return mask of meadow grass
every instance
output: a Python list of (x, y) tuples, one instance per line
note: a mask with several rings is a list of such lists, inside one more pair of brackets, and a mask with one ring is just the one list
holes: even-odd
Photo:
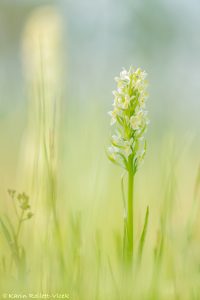
[[(123, 261), (123, 202), (121, 194), (120, 177), (121, 170), (110, 164), (107, 160), (103, 145), (107, 143), (104, 126), (99, 127), (97, 123), (102, 123), (104, 116), (100, 112), (98, 120), (93, 111), (86, 116), (79, 114), (79, 123), (68, 113), (67, 127), (63, 138), (63, 128), (60, 135), (60, 148), (58, 152), (57, 167), (59, 171), (55, 174), (56, 188), (54, 185), (45, 156), (43, 136), (42, 134), (39, 144), (37, 138), (34, 145), (35, 149), (41, 146), (42, 156), (34, 160), (32, 173), (27, 169), (30, 178), (20, 177), (21, 185), (29, 192), (31, 205), (34, 215), (23, 227), (20, 237), (20, 246), (24, 249), (26, 256), (26, 273), (23, 279), (18, 276), (17, 267), (13, 264), (11, 270), (7, 269), (12, 256), (1, 227), (1, 275), (0, 288), (1, 292), (63, 292), (68, 293), (72, 299), (199, 299), (199, 263), (198, 246), (199, 242), (198, 217), (198, 202), (200, 187), (198, 166), (196, 164), (198, 157), (191, 146), (184, 154), (182, 150), (182, 143), (167, 136), (162, 142), (154, 141), (149, 137), (150, 148), (145, 163), (135, 179), (135, 245), (136, 249), (133, 261), (133, 274), (124, 274)], [(11, 204), (5, 191), (2, 195), (1, 216), (6, 213), (12, 221), (15, 212), (11, 209)], [(56, 197), (52, 191), (56, 189)]]
[[(62, 101), (61, 93), (62, 87), (60, 82), (49, 76), (49, 61), (46, 62), (42, 47), (38, 47), (39, 52), (33, 51), (38, 63), (32, 67), (29, 84), (29, 105), (26, 113), (27, 125), (22, 139), (20, 150), (9, 148), (8, 159), (11, 149), (19, 155), (19, 164), (2, 168), (1, 175), (11, 179), (16, 173), (16, 180), (12, 179), (12, 183), (6, 180), (0, 190), (1, 201), (0, 206), (0, 297), (5, 293), (25, 293), (67, 293), (72, 300), (127, 300), (131, 299), (148, 300), (196, 300), (200, 299), (199, 268), (200, 264), (199, 253), (199, 208), (200, 186), (199, 155), (195, 141), (188, 142), (188, 138), (173, 128), (173, 134), (164, 128), (160, 137), (152, 119), (148, 139), (148, 151), (144, 166), (134, 175), (134, 249), (131, 272), (124, 267), (123, 255), (124, 239), (124, 205), (126, 194), (125, 188), (128, 184), (126, 176), (121, 178), (121, 169), (108, 162), (105, 152), (108, 143), (109, 123), (107, 116), (107, 107), (97, 99), (84, 104), (84, 109), (78, 108), (76, 99)], [(28, 202), (34, 215), (21, 226), (23, 216), (16, 219), (16, 211), (8, 194), (12, 195), (12, 189), (23, 191), (29, 195)], [(15, 113), (15, 121), (19, 121), (23, 115)]]

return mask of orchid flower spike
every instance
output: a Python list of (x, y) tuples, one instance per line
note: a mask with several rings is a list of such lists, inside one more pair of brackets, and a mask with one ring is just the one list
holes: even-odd
[(109, 112), (111, 119), (111, 124), (114, 132), (111, 138), (111, 144), (107, 150), (108, 157), (111, 161), (121, 166), (128, 171), (135, 173), (143, 161), (146, 151), (146, 142), (144, 137), (149, 121), (147, 117), (146, 102), (148, 95), (146, 91), (147, 83), (146, 79), (147, 73), (143, 70), (139, 68), (135, 69), (131, 66), (128, 71), (124, 69), (121, 71), (120, 76), (115, 78), (117, 85), (117, 89), (113, 93), (114, 97), (113, 110)]

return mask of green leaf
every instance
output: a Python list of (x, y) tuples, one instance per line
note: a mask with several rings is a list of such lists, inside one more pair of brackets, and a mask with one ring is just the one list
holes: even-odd
[(121, 156), (123, 163), (125, 169), (128, 170), (128, 164), (127, 160), (123, 154), (119, 152), (120, 153), (116, 153), (120, 156)]
[(147, 206), (145, 217), (145, 219), (142, 232), (139, 244), (138, 254), (139, 260), (140, 261), (142, 257), (143, 250), (146, 237), (147, 230), (149, 217), (149, 206)]
[(126, 168), (123, 163), (124, 162), (120, 163), (120, 162), (115, 160), (111, 157), (107, 151), (106, 150), (106, 154), (109, 160), (116, 165), (126, 169)]
[[(19, 258), (18, 248), (15, 240), (15, 236), (12, 236), (12, 231), (15, 229), (11, 229), (11, 233), (8, 227), (5, 223), (2, 218), (0, 218), (0, 222), (4, 236), (6, 240), (11, 252), (16, 263), (18, 262)], [(9, 224), (9, 226), (11, 226), (13, 228), (10, 221), (8, 221), (9, 220), (7, 216), (7, 220)]]
[(11, 247), (12, 249), (13, 241), (13, 240), (10, 233), (8, 228), (6, 226), (2, 219), (3, 218), (0, 218), (0, 222), (4, 236), (10, 248)]
[(15, 239), (16, 234), (13, 226), (11, 222), (9, 217), (6, 215), (4, 216), (6, 220), (9, 227), (10, 227), (10, 231), (12, 234), (13, 239)]

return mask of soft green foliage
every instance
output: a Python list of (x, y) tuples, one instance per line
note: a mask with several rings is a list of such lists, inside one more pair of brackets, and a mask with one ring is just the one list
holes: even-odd
[[(5, 236), (4, 230), (0, 224), (1, 255), (0, 266), (0, 293), (9, 292), (20, 292), (27, 293), (31, 291), (58, 292), (69, 293), (71, 299), (84, 300), (105, 299), (114, 300), (118, 299), (165, 300), (182, 300), (199, 299), (199, 231), (199, 177), (196, 163), (198, 156), (193, 145), (181, 156), (175, 156), (183, 149), (180, 139), (176, 136), (173, 149), (171, 145), (171, 139), (165, 136), (160, 142), (149, 137), (150, 148), (143, 167), (136, 177), (135, 199), (137, 199), (135, 210), (135, 251), (133, 263), (133, 274), (125, 276), (122, 264), (123, 231), (122, 204), (119, 181), (121, 171), (109, 164), (104, 152), (101, 147), (105, 139), (105, 128), (99, 128), (99, 124), (104, 120), (105, 111), (97, 115), (92, 112), (86, 116), (77, 115), (80, 122), (79, 126), (74, 126), (76, 120), (68, 114), (68, 125), (65, 129), (66, 137), (60, 141), (65, 154), (56, 177), (58, 182), (56, 202), (57, 214), (62, 244), (58, 238), (49, 195), (49, 188), (50, 182), (45, 174), (41, 176), (37, 168), (37, 158), (34, 164), (34, 171), (32, 176), (21, 175), (21, 184), (30, 195), (31, 204), (34, 208), (34, 217), (28, 221), (24, 222), (19, 241), (23, 246), (26, 259), (26, 265), (25, 280), (19, 277), (14, 260), (10, 270), (11, 251)], [(1, 218), (9, 231), (8, 239), (11, 235), (11, 229), (3, 215), (6, 211), (10, 221), (14, 220), (15, 214), (10, 197), (6, 200), (6, 195), (1, 190)], [(27, 179), (36, 183), (30, 192)], [(148, 227), (145, 218), (146, 209), (149, 204)], [(41, 157), (39, 161), (46, 169), (45, 158)], [(64, 256), (64, 271), (60, 267), (60, 262)], [(139, 265), (138, 261), (142, 244), (142, 254)], [(39, 144), (35, 142), (34, 149), (38, 149)], [(15, 202), (21, 212), (17, 198)], [(87, 143), (91, 148), (84, 149)], [(76, 138), (82, 129), (82, 135)], [(29, 174), (29, 168), (24, 170)]]
[(140, 240), (139, 245), (138, 253), (139, 261), (140, 262), (142, 255), (145, 241), (147, 232), (147, 229), (149, 217), (149, 206), (147, 206), (145, 217), (144, 225), (143, 228)]
[[(19, 197), (14, 191), (4, 192), (4, 181), (1, 182), (0, 200), (0, 298), (3, 293), (67, 293), (70, 300), (135, 300), (200, 300), (199, 247), (200, 241), (199, 218), (199, 199), (200, 195), (198, 166), (199, 154), (196, 141), (186, 145), (185, 139), (175, 128), (172, 136), (166, 130), (161, 137), (157, 135), (148, 137), (149, 149), (144, 166), (135, 179), (135, 227), (133, 267), (133, 273), (126, 272), (123, 266), (122, 254), (123, 248), (123, 221), (122, 211), (126, 206), (126, 175), (122, 180), (124, 203), (122, 203), (119, 180), (121, 171), (109, 164), (103, 150), (108, 129), (106, 125), (106, 108), (96, 101), (94, 108), (87, 104), (84, 112), (68, 105), (62, 112), (63, 119), (56, 113), (56, 119), (60, 126), (60, 130), (53, 130), (55, 122), (54, 98), (41, 96), (41, 86), (31, 93), (29, 122), (23, 143), (20, 163), (17, 170), (13, 166), (1, 169), (1, 177), (7, 176), (6, 186), (10, 186), (13, 172), (18, 175), (12, 186), (16, 186), (18, 190), (26, 190), (30, 198), (35, 217), (21, 223), (17, 246), (13, 242), (19, 223), (13, 204), (15, 204), (19, 216), (23, 211), (25, 219), (30, 210), (26, 195), (21, 192)], [(22, 115), (15, 115), (16, 120), (20, 119)], [(183, 151), (187, 145), (187, 151)]]
[[(4, 218), (0, 218), (0, 222), (3, 233), (9, 247), (11, 254), (10, 263), (12, 267), (12, 261), (16, 262), (15, 263), (19, 278), (25, 278), (27, 270), (26, 269), (25, 252), (24, 248), (21, 244), (19, 238), (20, 240), (20, 235), (22, 228), (23, 223), (33, 217), (33, 213), (31, 212), (31, 208), (29, 202), (29, 196), (24, 193), (18, 193), (14, 190), (8, 189), (8, 193), (10, 197), (11, 203), (14, 209), (16, 219), (16, 223), (7, 215), (4, 216)], [(11, 267), (7, 271), (11, 272)]]

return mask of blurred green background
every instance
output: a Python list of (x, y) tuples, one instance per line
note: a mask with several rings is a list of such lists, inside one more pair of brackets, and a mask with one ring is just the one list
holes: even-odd
[[(105, 149), (109, 143), (110, 129), (108, 112), (112, 105), (112, 91), (115, 87), (114, 77), (118, 75), (123, 67), (127, 68), (131, 65), (144, 68), (148, 74), (150, 96), (147, 104), (150, 122), (147, 138), (147, 155), (144, 165), (137, 175), (135, 195), (136, 203), (136, 242), (141, 234), (146, 205), (150, 206), (150, 217), (144, 258), (132, 296), (124, 299), (199, 299), (199, 241), (199, 179), (198, 175), (199, 159), (200, 89), (199, 80), (200, 61), (199, 57), (200, 5), (199, 1), (131, 0), (40, 1), (0, 0), (0, 134), (1, 138), (0, 157), (0, 175), (1, 215), (7, 214), (12, 218), (13, 214), (7, 194), (7, 188), (13, 188), (20, 192), (24, 191), (29, 194), (34, 216), (25, 226), (21, 238), (27, 254), (27, 281), (25, 285), (28, 290), (56, 290), (61, 289), (70, 293), (72, 299), (115, 299), (120, 279), (117, 264), (123, 227), (123, 207), (121, 198), (120, 179), (122, 171), (107, 160)], [(154, 253), (164, 235), (166, 239), (162, 270), (156, 279), (158, 289), (154, 290)], [(0, 270), (1, 280), (0, 287), (2, 291), (18, 285), (14, 268), (5, 276), (2, 262)], [(9, 262), (9, 253), (2, 235), (0, 256)], [(127, 290), (121, 286), (121, 294)], [(151, 297), (149, 289), (153, 285)]]
[[(104, 114), (110, 107), (112, 97), (111, 92), (115, 85), (113, 78), (124, 67), (131, 65), (144, 67), (149, 74), (151, 100), (149, 102), (149, 107), (151, 122), (150, 133), (158, 138), (162, 137), (166, 129), (174, 131), (175, 127), (182, 135), (191, 131), (196, 138), (199, 133), (199, 56), (200, 46), (198, 39), (200, 22), (199, 17), (200, 4), (196, 1), (163, 1), (159, 0), (143, 1), (113, 1), (109, 0), (83, 1), (39, 1), (1, 0), (0, 5), (0, 60), (1, 64), (0, 77), (0, 116), (1, 128), (6, 126), (6, 135), (4, 143), (17, 140), (14, 148), (19, 146), (18, 141), (22, 135), (26, 122), (24, 118), (27, 107), (27, 85), (25, 79), (25, 70), (23, 64), (22, 45), (27, 24), (36, 12), (46, 6), (50, 6), (61, 22), (59, 32), (61, 41), (63, 74), (62, 79), (65, 90), (64, 104), (69, 107), (71, 103), (79, 110), (84, 110), (85, 106), (89, 107), (101, 105)], [(15, 128), (15, 134), (10, 128), (13, 114), (21, 120)], [(1, 150), (11, 148), (5, 145)], [(6, 161), (2, 154), (2, 164)]]

